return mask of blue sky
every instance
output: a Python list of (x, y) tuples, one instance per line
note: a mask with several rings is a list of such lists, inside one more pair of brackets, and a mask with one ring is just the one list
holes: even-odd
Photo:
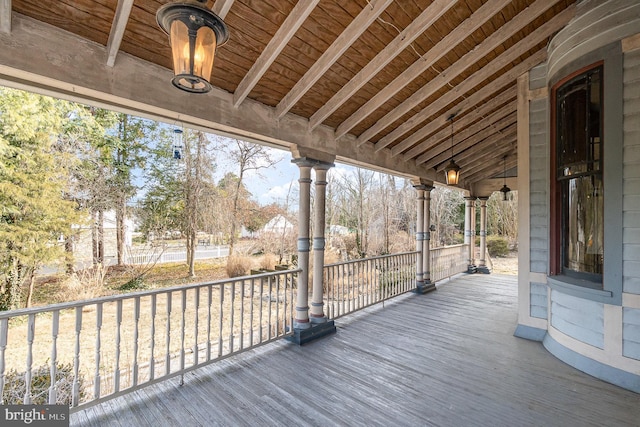
[[(273, 203), (284, 205), (288, 203), (290, 208), (296, 210), (298, 203), (298, 188), (299, 168), (291, 162), (292, 156), (290, 152), (268, 147), (273, 159), (279, 159), (276, 165), (272, 167), (249, 172), (244, 181), (245, 185), (259, 204), (264, 206)], [(228, 172), (239, 173), (238, 166), (234, 164), (221, 152), (217, 159), (217, 168), (214, 179), (218, 180)], [(329, 174), (347, 174), (355, 168), (342, 164), (337, 164), (334, 168), (330, 169)]]

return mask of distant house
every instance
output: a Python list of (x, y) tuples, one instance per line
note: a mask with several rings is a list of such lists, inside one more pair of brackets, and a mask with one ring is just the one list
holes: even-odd
[(338, 236), (344, 236), (349, 234), (350, 232), (348, 228), (348, 227), (343, 226), (339, 225), (329, 225), (328, 229), (329, 233), (329, 235)]
[[(73, 255), (76, 262), (83, 263), (90, 263), (93, 257), (92, 229), (98, 226), (97, 222), (92, 224), (90, 218), (85, 224), (77, 225), (73, 227), (77, 233), (73, 240)], [(116, 229), (116, 222), (115, 211), (106, 211), (103, 216), (104, 250), (104, 256), (105, 260), (117, 258)], [(125, 221), (125, 231), (124, 235), (125, 239), (125, 248), (130, 248), (132, 245), (132, 241), (134, 225), (132, 219), (127, 218)]]
[(261, 236), (268, 234), (278, 234), (280, 235), (293, 232), (294, 230), (294, 226), (287, 218), (282, 215), (277, 215), (266, 223), (258, 233)]

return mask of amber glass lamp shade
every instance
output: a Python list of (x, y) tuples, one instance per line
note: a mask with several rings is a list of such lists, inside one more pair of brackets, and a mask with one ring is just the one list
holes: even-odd
[(459, 177), (461, 168), (457, 165), (453, 159), (451, 159), (448, 165), (444, 168), (446, 179), (447, 185), (456, 186), (459, 182)]
[(172, 51), (174, 74), (172, 81), (173, 85), (182, 90), (193, 93), (205, 93), (211, 90), (210, 78), (214, 60), (216, 48), (228, 40), (228, 33), (226, 25), (218, 16), (196, 2), (184, 2), (180, 3), (172, 3), (162, 6), (156, 14), (158, 25), (169, 35)]

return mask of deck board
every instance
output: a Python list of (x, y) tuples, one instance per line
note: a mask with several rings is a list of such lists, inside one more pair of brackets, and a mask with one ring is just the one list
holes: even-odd
[(514, 426), (599, 426), (603, 425), (640, 426), (640, 395), (598, 380), (572, 368), (552, 356), (538, 343), (515, 338), (517, 285), (515, 277), (494, 275), (462, 275), (426, 295), (410, 294), (337, 320), (338, 334), (299, 347), (281, 340), (185, 374), (185, 386), (178, 386), (178, 379), (174, 378), (73, 414), (70, 424), (81, 426), (128, 426), (299, 425), (337, 425)]

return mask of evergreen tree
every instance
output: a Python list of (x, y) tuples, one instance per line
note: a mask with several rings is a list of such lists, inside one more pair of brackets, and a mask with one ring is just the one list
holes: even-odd
[(71, 234), (71, 225), (79, 222), (79, 216), (74, 203), (63, 198), (68, 182), (68, 171), (56, 152), (56, 145), (62, 132), (65, 118), (73, 107), (68, 102), (0, 87), (0, 311), (22, 306), (21, 293), (23, 286), (27, 287), (26, 306), (30, 305), (36, 271), (44, 265), (59, 258), (63, 252), (63, 247), (57, 242), (60, 238)]

